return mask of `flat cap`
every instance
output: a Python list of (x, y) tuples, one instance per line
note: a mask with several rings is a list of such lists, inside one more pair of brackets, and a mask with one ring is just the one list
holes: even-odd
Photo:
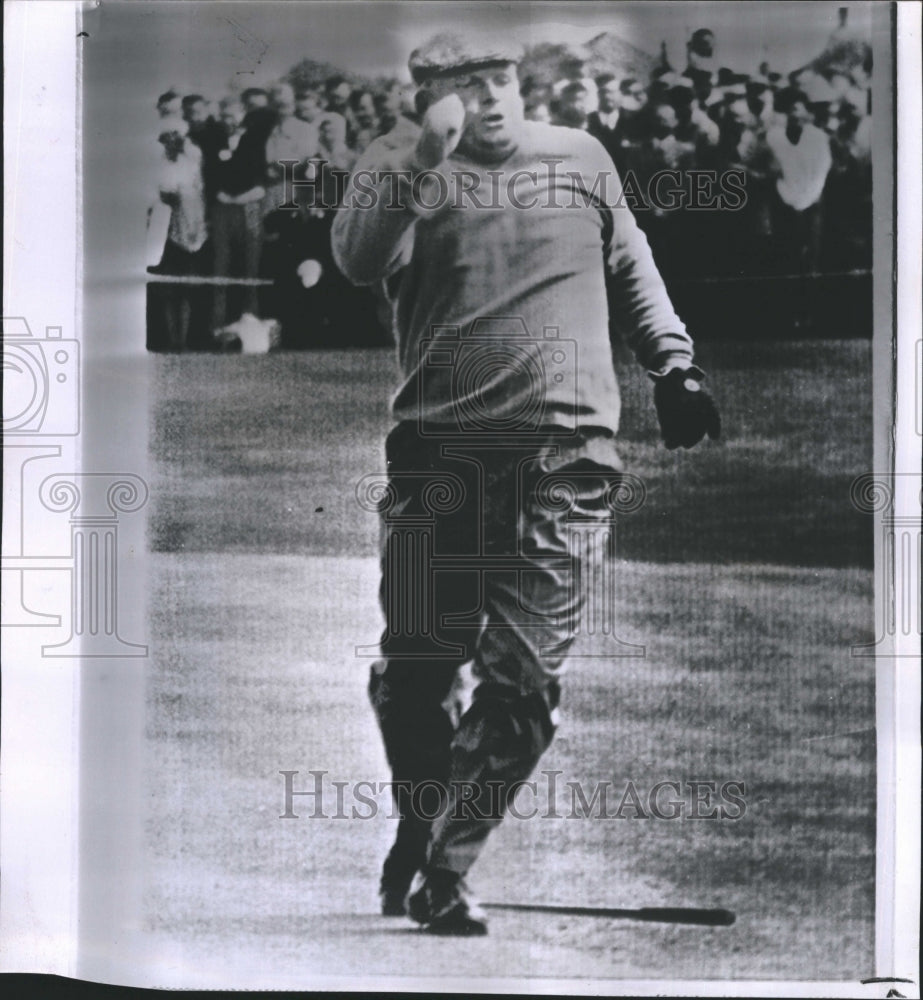
[(492, 65), (518, 64), (524, 53), (518, 43), (496, 36), (455, 33), (439, 33), (411, 53), (409, 60), (410, 73), (415, 83), (421, 84), (433, 78), (458, 74), (477, 67)]

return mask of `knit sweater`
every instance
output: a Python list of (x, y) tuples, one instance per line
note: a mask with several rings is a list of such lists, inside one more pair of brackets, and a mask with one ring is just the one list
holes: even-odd
[(436, 429), (459, 427), (518, 430), (601, 428), (618, 431), (619, 400), (609, 335), (608, 311), (643, 366), (662, 370), (692, 361), (692, 341), (672, 307), (646, 241), (626, 203), (619, 204), (620, 185), (610, 158), (597, 140), (581, 131), (526, 121), (516, 150), (498, 169), (479, 164), (456, 152), (440, 168), (451, 190), (445, 207), (423, 216), (411, 207), (406, 184), (395, 208), (394, 183), (384, 172), (407, 169), (414, 149), (414, 133), (400, 128), (372, 144), (357, 164), (333, 228), (333, 254), (340, 269), (357, 285), (384, 280), (393, 301), (399, 357), (404, 381), (392, 404), (395, 419), (417, 421)]

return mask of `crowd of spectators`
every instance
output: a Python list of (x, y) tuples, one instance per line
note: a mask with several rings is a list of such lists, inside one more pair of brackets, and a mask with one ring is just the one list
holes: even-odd
[[(560, 66), (559, 79), (521, 78), (526, 118), (589, 131), (607, 148), (622, 181), (625, 203), (635, 212), (667, 280), (707, 276), (742, 277), (858, 270), (871, 266), (870, 54), (845, 45), (842, 56), (782, 76), (764, 62), (751, 74), (716, 65), (714, 33), (700, 28), (688, 40), (685, 69), (677, 73), (663, 55), (647, 79), (608, 70), (591, 77), (579, 52)], [(372, 140), (396, 127), (402, 117), (419, 120), (413, 87), (393, 80), (375, 87), (356, 86), (341, 75), (295, 89), (285, 80), (213, 102), (204, 95), (167, 92), (158, 99), (158, 192), (150, 214), (158, 249), (151, 271), (167, 275), (245, 279), (198, 290), (193, 284), (160, 284), (155, 311), (162, 347), (221, 346), (223, 333), (241, 314), (277, 320), (283, 347), (332, 346), (337, 343), (386, 343), (389, 309), (375, 291), (349, 287), (331, 259), (329, 234), (342, 177)], [(292, 177), (321, 186), (322, 203), (285, 209), (284, 161), (297, 161)], [(271, 287), (260, 287), (257, 278), (272, 279)]]
[[(338, 331), (349, 330), (350, 342), (387, 342), (386, 306), (373, 291), (354, 290), (338, 272), (331, 257), (329, 233), (337, 198), (357, 157), (372, 140), (397, 124), (406, 91), (396, 82), (377, 91), (354, 87), (340, 75), (297, 91), (285, 80), (265, 88), (253, 87), (213, 103), (204, 95), (167, 92), (158, 97), (158, 191), (148, 217), (155, 249), (149, 271), (165, 276), (234, 279), (198, 287), (191, 283), (157, 283), (150, 321), (158, 328), (157, 347), (179, 350), (192, 346), (221, 346), (233, 339), (234, 322), (241, 317), (276, 319), (282, 346), (299, 347), (337, 344)], [(289, 179), (322, 191), (324, 195), (296, 208), (280, 208), (291, 200)]]
[(625, 200), (647, 234), (662, 270), (667, 277), (739, 276), (853, 271), (871, 266), (871, 122), (870, 59), (849, 47), (842, 62), (806, 67), (783, 76), (764, 62), (752, 74), (715, 66), (715, 35), (701, 28), (688, 40), (686, 68), (677, 73), (663, 57), (647, 81), (606, 71), (587, 81), (578, 65), (561, 87), (523, 80), (527, 117), (587, 130), (606, 147), (622, 179)]

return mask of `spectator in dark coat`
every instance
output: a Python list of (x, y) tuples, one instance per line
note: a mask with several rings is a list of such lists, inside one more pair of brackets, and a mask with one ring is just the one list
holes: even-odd
[[(225, 138), (214, 165), (215, 201), (212, 213), (212, 228), (214, 251), (214, 271), (217, 276), (258, 277), (262, 242), (262, 204), (266, 191), (266, 144), (273, 122), (273, 114), (266, 109), (256, 109), (245, 116), (243, 105), (236, 98), (228, 98), (221, 104), (221, 123), (225, 131)], [(213, 332), (219, 329), (228, 321), (226, 287), (216, 287), (213, 302)], [(244, 286), (243, 311), (258, 315), (257, 287)]]
[(198, 94), (191, 94), (182, 98), (182, 115), (188, 127), (188, 140), (198, 147), (202, 154), (202, 165), (206, 202), (210, 209), (215, 197), (215, 167), (218, 160), (218, 151), (225, 146), (226, 133), (222, 127), (209, 112), (208, 104), (203, 96)]
[(629, 141), (627, 124), (631, 119), (622, 112), (621, 107), (622, 90), (614, 74), (606, 72), (595, 79), (598, 90), (598, 110), (591, 112), (587, 120), (587, 131), (600, 141), (612, 159), (620, 175), (624, 172), (626, 164), (625, 159), (625, 151)]

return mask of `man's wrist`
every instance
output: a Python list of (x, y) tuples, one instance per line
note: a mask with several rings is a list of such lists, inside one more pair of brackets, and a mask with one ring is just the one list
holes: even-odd
[(680, 352), (666, 352), (655, 357), (648, 372), (648, 376), (655, 382), (667, 376), (671, 371), (678, 369), (688, 373), (689, 377), (700, 380), (705, 378), (705, 372), (693, 363), (692, 355)]

